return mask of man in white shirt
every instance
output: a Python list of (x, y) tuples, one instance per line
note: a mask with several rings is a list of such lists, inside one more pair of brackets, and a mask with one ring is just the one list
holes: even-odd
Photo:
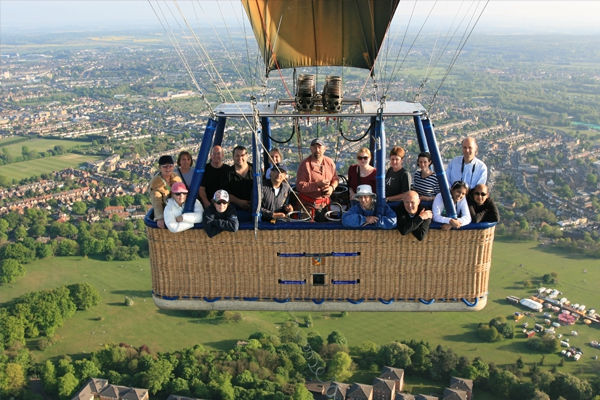
[(453, 183), (457, 181), (462, 181), (467, 183), (469, 190), (480, 184), (487, 184), (487, 166), (480, 160), (476, 156), (478, 147), (474, 138), (466, 138), (462, 144), (462, 148), (463, 156), (459, 156), (452, 159), (449, 163), (446, 169), (446, 175), (448, 182), (448, 186), (452, 186)]

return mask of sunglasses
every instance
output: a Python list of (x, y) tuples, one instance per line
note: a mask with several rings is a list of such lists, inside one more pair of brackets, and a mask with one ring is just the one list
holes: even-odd
[(462, 181), (455, 181), (451, 187), (451, 189), (456, 189), (458, 187), (463, 187), (467, 189), (468, 191), (468, 184), (466, 182)]
[(218, 200), (220, 201), (215, 201), (216, 204), (224, 205), (228, 204), (228, 202), (223, 200)]
[(175, 165), (173, 164), (165, 164), (160, 166), (163, 168), (171, 168)]
[(180, 192), (178, 193), (172, 193), (173, 196), (178, 196), (187, 195), (187, 193), (185, 192)]
[(483, 192), (474, 192), (472, 193), (476, 196), (487, 196), (487, 193)]
[(367, 160), (370, 158), (367, 156), (357, 156), (357, 159), (360, 160)]

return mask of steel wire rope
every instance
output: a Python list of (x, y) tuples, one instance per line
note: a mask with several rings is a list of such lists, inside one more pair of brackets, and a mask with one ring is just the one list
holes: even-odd
[[(383, 65), (380, 69), (380, 76), (382, 76), (382, 81), (385, 82), (387, 78), (387, 71), (388, 73), (387, 62), (388, 62), (390, 53), (394, 45), (399, 32), (401, 27), (401, 23), (399, 23), (395, 33), (392, 40), (387, 36), (385, 42), (386, 51), (384, 52), (385, 56), (384, 55)], [(391, 23), (390, 28), (391, 30)]]
[[(235, 7), (231, 6), (238, 24), (242, 29), (244, 40), (246, 47), (246, 55), (248, 62), (247, 61), (248, 71), (248, 75), (251, 79), (250, 86), (251, 84), (251, 88), (254, 88), (256, 84), (256, 77), (255, 75), (258, 70), (258, 64), (259, 54), (257, 54), (254, 72), (252, 70), (250, 60), (251, 60), (250, 51), (250, 46), (248, 42), (248, 37), (246, 29), (246, 18), (241, 18), (242, 23), (240, 23), (240, 17), (239, 19), (236, 11), (235, 13)], [(243, 16), (243, 6), (242, 2), (237, 2), (242, 9), (241, 13)]]
[[(204, 100), (205, 104), (208, 109), (212, 117), (215, 113), (211, 105), (194, 76), (181, 49), (178, 44), (177, 41), (172, 38), (155, 9), (150, 0), (148, 0), (148, 4), (149, 3), (158, 20), (174, 48), (176, 52), (180, 58), (185, 68), (199, 92), (202, 100)], [(157, 1), (157, 5), (165, 18), (165, 22), (169, 28), (169, 29), (173, 35), (173, 32), (161, 8), (159, 3)]]
[(465, 30), (465, 33), (469, 31), (468, 35), (465, 38), (463, 33), (463, 37), (459, 43), (459, 47), (456, 52), (440, 84), (434, 94), (427, 110), (427, 114), (429, 114), (432, 107), (442, 86), (447, 78), (453, 66), (458, 58), (471, 35), (474, 29), (477, 25), (486, 8), (489, 3), (489, 0), (486, 1), (479, 14), (479, 15), (473, 24), (470, 30), (468, 29), (471, 24), (471, 22), (476, 13), (477, 7), (474, 11), (470, 21)]
[[(205, 18), (213, 30), (218, 39), (222, 46), (225, 51), (227, 57), (230, 61), (234, 69), (235, 70), (245, 86), (248, 86), (242, 74), (239, 70), (230, 53), (217, 32), (210, 18), (207, 18), (206, 13), (198, 0), (196, 0), (201, 9), (205, 16)], [(235, 47), (232, 39), (219, 2), (217, 1), (217, 5), (220, 12), (221, 17), (226, 30), (229, 41), (231, 44), (231, 48), (237, 58), (241, 58), (235, 51)]]
[[(369, 70), (369, 74), (365, 80), (365, 82), (358, 95), (359, 99), (361, 97), (370, 78), (372, 78), (373, 82), (373, 87), (375, 99), (379, 99), (380, 101), (385, 97), (385, 93), (380, 97), (377, 92), (379, 88), (375, 79), (374, 73), (375, 71), (375, 67), (378, 61), (379, 52), (377, 52), (373, 61), (373, 64)], [(386, 33), (389, 32), (390, 28), (392, 25), (392, 20), (390, 19), (385, 29)], [(373, 22), (373, 30), (375, 25)], [(370, 19), (373, 20), (373, 18)]]
[[(410, 53), (413, 47), (420, 35), (432, 12), (436, 5), (438, 0), (436, 0), (430, 10), (427, 16), (422, 24), (413, 41), (407, 51), (400, 65), (401, 66), (397, 66), (400, 54), (400, 50), (395, 62), (394, 67), (386, 88), (384, 91), (384, 96), (387, 94), (391, 87), (392, 82), (395, 78), (396, 73), (401, 69)], [(410, 25), (410, 22), (407, 26), (407, 32)], [(413, 10), (414, 13), (414, 7)], [(411, 17), (412, 20), (412, 14)]]
[[(256, 127), (250, 122), (226, 84), (223, 78), (214, 64), (211, 58), (206, 49), (201, 43), (198, 38), (195, 32), (191, 27), (184, 14), (177, 2), (177, 0), (173, 0), (183, 20), (201, 49), (204, 53), (209, 61), (209, 65), (213, 68), (217, 76), (235, 105), (241, 113), (242, 118), (254, 133)], [(215, 81), (215, 86), (218, 91), (218, 86)]]
[(426, 73), (424, 78), (415, 96), (415, 102), (419, 98), (421, 93), (424, 88), (426, 83), (429, 79), (429, 77), (433, 71), (437, 66), (443, 55), (454, 38), (459, 29), (462, 24), (468, 13), (468, 9), (467, 11), (454, 31), (451, 36), (449, 35), (450, 31), (454, 25), (464, 2), (461, 2), (461, 5), (457, 11), (451, 24), (446, 34), (446, 38), (442, 44), (441, 49), (433, 65), (430, 70)]
[[(258, 10), (262, 28), (263, 28), (263, 33), (271, 51), (271, 54), (273, 58), (279, 74), (286, 91), (290, 99), (293, 98), (286, 83), (280, 68), (275, 51), (267, 32), (266, 26), (266, 22), (263, 18), (262, 12), (258, 3), (258, 0), (255, 0), (257, 9)], [(264, 59), (265, 63), (269, 60), (265, 60)], [(283, 14), (282, 17), (283, 19)], [(278, 29), (279, 31), (279, 26)], [(268, 72), (267, 75), (268, 77)]]
[[(179, 22), (168, 5), (165, 0), (165, 4), (171, 15), (181, 30), (183, 35), (186, 39), (190, 47), (196, 56), (200, 61), (200, 65), (204, 65), (204, 61), (198, 53), (189, 38), (185, 33), (184, 29)], [(225, 102), (225, 97), (222, 92), (215, 79), (215, 75), (211, 73), (209, 69), (205, 68), (205, 71), (209, 74), (217, 92), (220, 96), (221, 102)], [(182, 16), (184, 16), (182, 12), (179, 8), (177, 1), (173, 0), (173, 2)], [(206, 54), (207, 59), (210, 61), (210, 57)], [(195, 8), (192, 1), (193, 8), (195, 13)], [(195, 37), (195, 33), (192, 31), (192, 32)], [(215, 73), (217, 73), (216, 68), (215, 69)], [(191, 31), (191, 27), (188, 26)]]

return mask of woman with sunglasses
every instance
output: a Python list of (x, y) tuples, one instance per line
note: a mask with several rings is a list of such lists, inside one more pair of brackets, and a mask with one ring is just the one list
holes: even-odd
[(213, 237), (224, 231), (235, 232), (239, 229), (239, 223), (235, 207), (229, 205), (229, 195), (227, 191), (223, 190), (217, 190), (214, 195), (210, 205), (204, 211), (202, 224), (205, 231), (209, 237)]
[(462, 181), (457, 181), (453, 183), (450, 191), (453, 202), (454, 202), (457, 214), (457, 218), (448, 218), (444, 205), (441, 193), (436, 196), (432, 206), (433, 217), (433, 221), (437, 222), (442, 224), (441, 228), (443, 231), (447, 231), (451, 229), (459, 229), (467, 225), (471, 222), (471, 216), (468, 207), (466, 197), (468, 190), (468, 185)]
[(376, 193), (376, 169), (370, 165), (371, 153), (368, 148), (362, 147), (357, 153), (356, 157), (358, 163), (351, 165), (348, 171), (348, 183), (350, 195), (350, 198), (353, 199), (359, 185), (369, 185), (374, 193)]
[(164, 210), (164, 221), (167, 227), (171, 232), (175, 233), (184, 231), (193, 227), (195, 223), (200, 223), (203, 218), (203, 208), (199, 201), (195, 199), (194, 211), (192, 212), (184, 213), (183, 211), (188, 192), (185, 184), (181, 182), (176, 182), (172, 187), (171, 197), (167, 202), (167, 204)]
[(432, 160), (429, 152), (422, 152), (418, 155), (417, 164), (420, 169), (413, 174), (413, 182), (410, 189), (416, 191), (419, 195), (420, 201), (433, 201), (436, 195), (440, 192), (437, 178), (435, 174), (431, 169)]
[(174, 163), (173, 157), (169, 155), (164, 155), (159, 158), (159, 173), (150, 181), (149, 188), (150, 196), (154, 214), (154, 219), (160, 229), (165, 229), (164, 214), (163, 214), (165, 205), (170, 194), (172, 185), (177, 182), (181, 182), (181, 178), (173, 173)]

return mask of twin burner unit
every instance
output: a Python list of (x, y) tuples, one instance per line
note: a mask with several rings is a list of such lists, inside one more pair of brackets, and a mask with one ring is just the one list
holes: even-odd
[(313, 110), (317, 103), (321, 102), (325, 112), (330, 113), (339, 113), (342, 109), (343, 94), (342, 91), (342, 79), (338, 76), (326, 76), (323, 90), (321, 94), (316, 93), (316, 88), (315, 75), (311, 74), (300, 74), (297, 80), (297, 90), (295, 96), (296, 109), (299, 111), (309, 112)]

